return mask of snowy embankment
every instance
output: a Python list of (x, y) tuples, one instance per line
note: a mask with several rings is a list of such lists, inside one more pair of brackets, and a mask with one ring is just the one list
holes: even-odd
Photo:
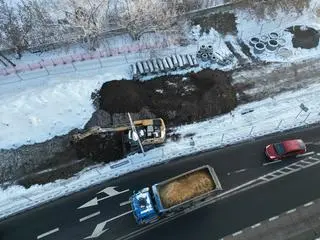
[[(284, 93), (274, 98), (239, 106), (230, 114), (223, 115), (204, 122), (182, 126), (176, 129), (176, 133), (183, 135), (194, 133), (193, 139), (182, 137), (179, 142), (167, 142), (165, 146), (148, 151), (146, 157), (139, 154), (134, 155), (115, 163), (84, 170), (75, 177), (65, 180), (60, 180), (44, 185), (36, 185), (26, 189), (20, 186), (12, 186), (5, 190), (0, 190), (0, 219), (9, 215), (77, 191), (109, 179), (181, 156), (213, 148), (219, 147), (270, 133), (318, 122), (320, 118), (319, 112), (320, 98), (320, 85), (312, 85), (307, 88), (294, 92)], [(150, 58), (150, 54), (133, 54), (101, 59), (104, 68), (99, 67), (100, 62), (95, 60), (78, 63), (76, 72), (73, 65), (54, 67), (34, 72), (25, 72), (19, 76), (24, 80), (17, 75), (11, 75), (1, 78), (0, 99), (2, 104), (0, 108), (0, 149), (20, 146), (24, 144), (44, 141), (56, 135), (64, 134), (76, 127), (81, 128), (91, 116), (94, 110), (91, 104), (90, 94), (94, 89), (99, 88), (103, 82), (114, 79), (128, 78), (129, 74), (129, 65), (135, 61)], [(258, 32), (250, 32), (250, 29), (260, 29), (254, 20), (245, 20), (238, 17), (238, 31), (242, 38), (247, 39)], [(186, 47), (176, 47), (159, 52), (156, 56), (164, 56), (176, 53), (190, 53), (195, 54), (198, 46), (193, 45)], [(307, 58), (315, 53), (319, 54), (320, 47), (310, 51), (298, 49), (296, 53), (284, 61), (293, 61), (300, 57)], [(206, 38), (196, 39), (200, 43), (215, 44), (219, 49), (225, 46), (217, 34), (214, 42), (210, 36), (211, 32)], [(282, 15), (282, 20), (278, 24), (280, 29), (287, 27), (291, 20)], [(263, 32), (270, 30), (274, 31), (275, 25), (265, 20)], [(309, 112), (301, 112), (299, 106), (302, 103), (309, 108)], [(301, 18), (294, 24), (305, 24), (307, 19)], [(308, 18), (308, 25), (315, 23), (315, 19)], [(244, 115), (240, 114), (249, 109), (255, 110)], [(50, 75), (45, 71), (50, 70)]]
[[(121, 175), (130, 172), (179, 157), (197, 152), (219, 147), (263, 135), (310, 124), (320, 121), (320, 83), (295, 92), (284, 93), (276, 97), (266, 99), (261, 101), (239, 106), (231, 114), (227, 114), (202, 122), (183, 126), (176, 128), (176, 133), (182, 135), (182, 137), (178, 142), (167, 142), (164, 146), (148, 151), (146, 156), (139, 154), (135, 154), (115, 163), (84, 170), (76, 176), (67, 180), (60, 180), (44, 185), (35, 185), (27, 189), (20, 186), (13, 186), (0, 192), (0, 219), (15, 213), (69, 194), (101, 182)], [(299, 105), (302, 103), (309, 108), (309, 112), (301, 112)], [(183, 137), (184, 135), (194, 133), (193, 139), (194, 146), (190, 137)], [(254, 111), (246, 114), (241, 114), (249, 109), (254, 109)]]

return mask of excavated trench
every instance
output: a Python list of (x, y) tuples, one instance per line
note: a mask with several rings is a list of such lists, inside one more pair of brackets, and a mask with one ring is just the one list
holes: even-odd
[[(110, 127), (128, 123), (127, 111), (131, 113), (133, 119), (140, 119), (160, 117), (164, 119), (167, 127), (171, 127), (179, 125), (198, 121), (221, 114), (229, 112), (237, 106), (236, 92), (231, 83), (231, 73), (215, 70), (206, 69), (196, 73), (189, 73), (185, 75), (166, 76), (158, 77), (149, 81), (115, 80), (104, 84), (98, 91), (93, 94), (93, 104), (97, 105), (97, 110), (85, 126), (86, 129), (93, 126)], [(14, 182), (28, 187), (36, 183), (45, 183), (58, 179), (71, 177), (87, 166), (114, 161), (121, 158), (126, 154), (123, 149), (121, 133), (113, 133), (102, 135), (93, 135), (71, 145), (71, 135), (80, 131), (76, 129), (66, 135), (54, 138), (43, 143), (25, 146), (12, 150), (0, 150), (0, 166), (3, 170), (0, 174), (0, 181), (10, 184)]]
[(320, 37), (319, 31), (318, 31), (313, 28), (305, 26), (298, 25), (287, 28), (286, 30), (293, 34), (292, 42), (294, 48), (301, 48), (308, 49), (315, 48), (318, 46), (319, 42), (319, 35)]

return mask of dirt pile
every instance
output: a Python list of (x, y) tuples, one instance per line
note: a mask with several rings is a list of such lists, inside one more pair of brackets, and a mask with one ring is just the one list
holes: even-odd
[(297, 25), (286, 29), (288, 31), (294, 35), (292, 39), (293, 47), (296, 48), (300, 48), (309, 49), (317, 47), (319, 43), (319, 37), (320, 35), (318, 31), (312, 28), (305, 26)]
[(146, 81), (142, 82), (136, 81), (113, 81), (105, 83), (99, 92), (100, 98), (100, 108), (110, 114), (130, 112), (138, 112), (144, 109), (158, 117), (163, 118), (168, 126), (172, 126), (196, 121), (231, 111), (237, 105), (236, 98), (236, 90), (230, 85), (231, 79), (230, 74), (217, 70), (206, 69), (196, 73), (190, 73), (185, 76), (180, 75), (170, 76), (164, 76), (156, 78), (151, 81)]
[(163, 202), (162, 202), (165, 208), (168, 208), (188, 200), (199, 195), (212, 191), (215, 187), (215, 185), (207, 171), (200, 171), (185, 176), (185, 177), (174, 181), (167, 184), (160, 188), (159, 192)]

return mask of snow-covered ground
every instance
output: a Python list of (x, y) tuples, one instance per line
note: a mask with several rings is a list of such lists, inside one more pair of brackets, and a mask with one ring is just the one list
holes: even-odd
[[(178, 142), (168, 142), (165, 146), (149, 151), (145, 157), (138, 154), (122, 159), (126, 164), (111, 170), (111, 164), (81, 171), (77, 176), (66, 180), (59, 180), (55, 182), (43, 185), (35, 185), (28, 189), (18, 186), (12, 186), (5, 190), (0, 190), (0, 218), (47, 201), (75, 192), (108, 179), (180, 156), (241, 141), (249, 138), (308, 124), (320, 121), (320, 84), (316, 84), (295, 92), (284, 93), (274, 98), (239, 106), (230, 114), (223, 115), (204, 122), (182, 126), (175, 130), (183, 136), (189, 133), (194, 133), (194, 146), (190, 145), (191, 138), (183, 138)], [(46, 140), (56, 135), (65, 134), (73, 128), (81, 128), (87, 121), (94, 110), (91, 104), (90, 94), (95, 89), (99, 88), (103, 82), (114, 79), (130, 78), (129, 64), (142, 59), (150, 58), (150, 52), (105, 58), (100, 62), (96, 60), (82, 62), (36, 71), (26, 72), (20, 75), (10, 75), (0, 78), (0, 103), (0, 148), (9, 148)], [(249, 39), (252, 35), (260, 33), (259, 23), (242, 13), (239, 17), (238, 29), (243, 39)], [(193, 37), (197, 38), (198, 43), (219, 44), (219, 49), (226, 49), (224, 44), (213, 31), (203, 37), (197, 36), (197, 30), (193, 29)], [(176, 47), (156, 52), (158, 56), (170, 55), (174, 52), (189, 53), (195, 53), (198, 46), (196, 44), (186, 47)], [(320, 53), (320, 47), (312, 50), (293, 49), (294, 55), (285, 61), (297, 60), (298, 56), (309, 57)], [(320, 25), (315, 18), (308, 16), (308, 11), (295, 24), (307, 24), (319, 29)], [(277, 30), (278, 23), (265, 21), (263, 25), (264, 32)], [(287, 26), (292, 26), (293, 21), (288, 17), (282, 15), (281, 29)], [(300, 112), (299, 106), (302, 102), (309, 108), (309, 112)], [(247, 109), (254, 109), (254, 111), (244, 115), (240, 114)], [(46, 70), (51, 71), (48, 76)], [(101, 63), (104, 68), (99, 67)], [(254, 33), (251, 29), (256, 29)], [(216, 37), (214, 41), (212, 35)], [(79, 71), (74, 71), (75, 67)], [(266, 56), (271, 60), (270, 56)]]
[[(15, 212), (20, 211), (80, 190), (89, 186), (121, 175), (133, 171), (156, 164), (181, 156), (246, 140), (254, 137), (266, 135), (267, 134), (313, 123), (320, 121), (320, 84), (315, 84), (299, 91), (284, 93), (276, 97), (266, 99), (261, 101), (239, 106), (230, 114), (226, 114), (203, 122), (182, 126), (175, 129), (177, 134), (181, 134), (182, 138), (177, 142), (168, 141), (164, 146), (148, 151), (146, 155), (136, 154), (128, 157), (116, 163), (112, 163), (102, 166), (98, 166), (84, 170), (72, 178), (65, 180), (58, 180), (52, 183), (41, 185), (35, 185), (27, 189), (20, 186), (12, 186), (5, 190), (0, 190), (0, 219)], [(309, 112), (301, 112), (299, 105), (302, 103), (309, 108)], [(195, 145), (192, 145), (192, 138), (183, 136), (194, 132), (193, 140)], [(253, 112), (242, 115), (242, 113), (249, 109), (254, 109)], [(120, 167), (110, 168), (115, 165)]]
[[(292, 39), (292, 33), (283, 30), (296, 25), (307, 26), (319, 30), (320, 28), (320, 18), (316, 12), (320, 7), (320, 2), (316, 0), (310, 0), (310, 9), (305, 9), (301, 15), (294, 12), (285, 13), (279, 10), (276, 14), (277, 18), (275, 19), (267, 19), (256, 20), (250, 12), (242, 11), (237, 11), (237, 25), (238, 35), (245, 43), (249, 44), (250, 38), (255, 37), (259, 38), (263, 35), (267, 35), (272, 32), (278, 33), (281, 38), (285, 39), (286, 43), (284, 46), (286, 48), (291, 52), (291, 56), (285, 58), (280, 56), (277, 51), (271, 51), (267, 50), (261, 54), (257, 55), (261, 60), (264, 60), (274, 62), (292, 62), (316, 56), (318, 56), (320, 52), (320, 43), (317, 48), (309, 49), (293, 48)], [(251, 53), (255, 55), (251, 47)]]

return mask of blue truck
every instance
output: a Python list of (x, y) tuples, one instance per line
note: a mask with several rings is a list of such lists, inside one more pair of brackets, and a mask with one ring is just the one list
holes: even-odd
[(130, 201), (134, 218), (139, 225), (152, 223), (157, 221), (161, 218), (174, 214), (196, 205), (200, 202), (216, 195), (218, 191), (222, 189), (220, 182), (214, 170), (211, 166), (206, 165), (186, 172), (179, 175), (155, 184), (150, 187), (146, 187), (136, 192), (130, 197)]

